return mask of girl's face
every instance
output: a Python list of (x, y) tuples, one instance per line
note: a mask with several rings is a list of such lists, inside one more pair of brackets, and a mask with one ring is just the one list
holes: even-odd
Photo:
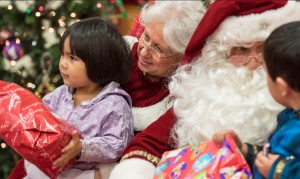
[(245, 66), (250, 70), (254, 70), (261, 66), (263, 62), (263, 46), (264, 42), (257, 42), (250, 46), (245, 46), (233, 47), (228, 58), (229, 58), (228, 61), (237, 66)]
[(87, 75), (87, 71), (85, 63), (78, 57), (71, 54), (69, 39), (69, 37), (65, 39), (64, 44), (63, 52), (61, 55), (59, 63), (59, 69), (65, 85), (75, 88), (84, 88), (92, 85), (96, 84), (91, 81), (90, 81)]
[(153, 21), (145, 26), (145, 31), (141, 36), (139, 40), (138, 54), (139, 58), (138, 65), (141, 71), (148, 74), (153, 79), (158, 79), (163, 77), (167, 77), (177, 66), (182, 56), (174, 53), (166, 43), (163, 38), (162, 31), (164, 25), (157, 21)]

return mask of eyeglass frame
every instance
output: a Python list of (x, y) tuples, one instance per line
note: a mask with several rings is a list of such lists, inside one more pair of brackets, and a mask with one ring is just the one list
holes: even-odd
[[(227, 61), (237, 66), (240, 66), (248, 64), (252, 58), (255, 58), (256, 62), (261, 63), (259, 64), (263, 64), (264, 60), (263, 59), (263, 53), (259, 53), (256, 55), (234, 55), (227, 58)], [(242, 62), (240, 63), (234, 63), (232, 59), (230, 59), (235, 57), (243, 58), (247, 59)], [(260, 61), (259, 57), (260, 55), (262, 59)]]
[[(147, 45), (150, 43), (150, 38), (146, 36), (145, 32), (144, 31), (140, 37), (141, 40), (142, 38), (142, 44), (144, 45), (144, 49), (146, 46), (149, 50), (149, 52), (153, 51), (158, 55), (156, 56), (160, 59), (164, 59), (176, 56), (177, 55), (179, 55), (179, 53), (173, 53), (172, 55), (166, 56), (161, 56), (160, 52), (158, 52), (155, 48), (155, 46)], [(145, 38), (148, 38), (149, 40), (145, 40)], [(145, 42), (148, 41), (147, 43)]]

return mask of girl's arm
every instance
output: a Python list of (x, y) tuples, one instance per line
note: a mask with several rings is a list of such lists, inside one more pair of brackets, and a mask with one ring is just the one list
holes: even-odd
[[(96, 137), (85, 137), (82, 141), (82, 149), (79, 161), (84, 161), (102, 163), (107, 163), (117, 161), (120, 157), (123, 151), (133, 137), (133, 118), (130, 106), (123, 97), (111, 99), (109, 103), (105, 103), (105, 109), (110, 110), (107, 112), (98, 109), (100, 108), (95, 109), (99, 116), (103, 116), (100, 128)], [(102, 113), (106, 113), (106, 115), (99, 115)]]

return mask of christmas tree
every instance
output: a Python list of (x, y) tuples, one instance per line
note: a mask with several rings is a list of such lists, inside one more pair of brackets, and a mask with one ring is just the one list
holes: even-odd
[[(87, 0), (24, 0), (20, 1), (6, 0), (0, 1), (0, 48), (2, 52), (0, 56), (0, 75), (2, 80), (16, 83), (36, 94), (37, 96), (42, 97), (47, 93), (52, 91), (56, 87), (62, 84), (62, 80), (59, 74), (58, 68), (58, 64), (60, 56), (59, 47), (59, 38), (69, 25), (80, 19), (95, 16), (100, 17), (104, 19), (113, 21), (112, 17), (122, 18), (126, 18), (126, 13), (122, 0)], [(7, 178), (11, 170), (20, 158), (20, 156), (7, 146), (4, 141), (0, 137), (0, 161), (1, 165), (0, 170), (0, 178)]]

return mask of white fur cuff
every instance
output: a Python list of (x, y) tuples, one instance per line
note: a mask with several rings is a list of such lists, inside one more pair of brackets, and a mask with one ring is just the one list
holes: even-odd
[(132, 158), (124, 160), (117, 165), (115, 167), (112, 171), (109, 179), (121, 179), (119, 178), (126, 179), (152, 179), (154, 175), (155, 170), (155, 166), (151, 163), (145, 160), (137, 158)]
[(35, 179), (50, 179), (47, 175), (40, 170), (40, 169), (30, 162), (26, 160), (24, 160), (24, 165), (27, 175), (25, 178), (28, 177), (26, 178)]

